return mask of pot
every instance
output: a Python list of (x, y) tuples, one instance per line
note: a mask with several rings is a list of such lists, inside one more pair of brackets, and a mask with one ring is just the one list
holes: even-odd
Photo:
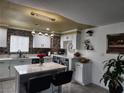
[(123, 90), (122, 86), (118, 86), (117, 88), (113, 87), (109, 87), (109, 93), (122, 93), (123, 91)]

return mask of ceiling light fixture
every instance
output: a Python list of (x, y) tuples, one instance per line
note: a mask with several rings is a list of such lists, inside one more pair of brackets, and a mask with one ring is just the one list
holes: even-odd
[(50, 36), (53, 37), (54, 36), (53, 32)]
[(39, 32), (38, 35), (43, 35), (43, 33)]
[(43, 34), (46, 36), (48, 36), (48, 33)]
[(36, 34), (34, 30), (31, 32), (33, 36), (34, 35)]
[(55, 22), (56, 20), (57, 19), (46, 16), (43, 15), (35, 12), (33, 12), (29, 13), (33, 16), (39, 17), (40, 18), (44, 20), (48, 20), (52, 22)]
[(41, 35), (47, 36), (51, 38), (53, 38), (55, 36), (54, 32), (50, 33), (42, 32), (37, 32), (34, 30), (30, 33), (34, 36), (36, 35), (43, 36)]

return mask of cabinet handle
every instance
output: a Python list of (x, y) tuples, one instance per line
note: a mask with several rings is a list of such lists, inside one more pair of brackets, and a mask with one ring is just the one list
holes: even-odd
[(10, 66), (8, 66), (8, 70), (10, 70)]
[(75, 66), (79, 66), (81, 65), (77, 65)]
[(19, 61), (22, 62), (26, 62), (24, 61)]
[(0, 64), (4, 64), (4, 62), (0, 62)]

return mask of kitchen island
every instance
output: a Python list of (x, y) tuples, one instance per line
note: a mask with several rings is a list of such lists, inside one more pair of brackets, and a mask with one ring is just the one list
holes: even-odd
[(47, 62), (49, 63), (38, 64), (34, 64), (24, 65), (15, 66), (16, 74), (16, 93), (26, 93), (25, 86), (24, 85), (29, 79), (30, 78), (37, 76), (39, 76), (44, 75), (42, 76), (46, 75), (50, 75), (55, 74), (59, 72), (64, 71), (66, 68), (66, 66), (51, 62)]

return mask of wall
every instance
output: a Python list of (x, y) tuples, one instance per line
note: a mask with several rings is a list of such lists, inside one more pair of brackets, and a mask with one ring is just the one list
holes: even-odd
[(93, 83), (101, 86), (104, 87), (103, 83), (100, 83), (99, 81), (102, 76), (104, 71), (103, 70), (103, 63), (101, 63), (107, 59), (115, 57), (114, 58), (118, 55), (116, 54), (107, 54), (106, 52), (107, 46), (107, 42), (106, 35), (108, 34), (123, 33), (124, 33), (124, 22), (122, 22), (120, 23), (112, 24), (98, 27), (94, 28), (93, 27), (94, 33), (95, 34), (91, 37), (86, 36), (85, 32), (82, 32), (82, 42), (86, 39), (90, 39), (91, 42), (94, 47), (94, 50), (92, 51), (83, 49), (83, 42), (81, 45), (82, 47), (80, 51), (82, 51), (83, 56), (87, 57), (87, 58), (91, 59), (92, 63), (92, 81)]

